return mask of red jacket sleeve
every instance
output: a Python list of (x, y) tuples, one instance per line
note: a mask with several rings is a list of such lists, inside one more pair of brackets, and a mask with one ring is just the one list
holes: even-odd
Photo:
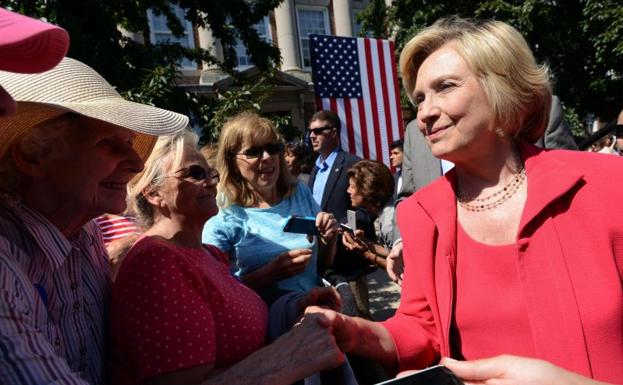
[(427, 290), (434, 281), (432, 265), (435, 251), (435, 227), (432, 221), (412, 197), (402, 202), (398, 207), (397, 217), (403, 240), (404, 276), (401, 294), (401, 302), (394, 316), (383, 323), (392, 336), (398, 355), (400, 371), (421, 368), (429, 366), (439, 359), (439, 342), (437, 336), (436, 324)]

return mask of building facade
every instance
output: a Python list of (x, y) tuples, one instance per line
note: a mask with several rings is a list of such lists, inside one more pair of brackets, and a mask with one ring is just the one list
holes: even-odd
[[(274, 94), (262, 107), (263, 112), (291, 117), (292, 125), (303, 130), (315, 109), (315, 101), (310, 62), (309, 34), (326, 34), (351, 37), (358, 35), (361, 28), (355, 18), (368, 4), (370, 0), (284, 0), (280, 5), (255, 26), (260, 36), (280, 49), (282, 60), (281, 68), (274, 81)], [(178, 16), (186, 29), (183, 37), (175, 37), (167, 27), (166, 17), (149, 13), (150, 29), (150, 38), (153, 43), (169, 40), (190, 48), (199, 47), (209, 51), (218, 59), (223, 59), (223, 50), (219, 41), (214, 37), (209, 29), (197, 28), (184, 19), (184, 11), (177, 9)], [(201, 65), (185, 59), (180, 65), (182, 76), (178, 84), (191, 91), (209, 96), (215, 96), (217, 91), (223, 91), (232, 86), (233, 80), (216, 66), (205, 64)], [(238, 42), (236, 49), (239, 70), (242, 76), (252, 79), (260, 76), (259, 72), (253, 65), (242, 42)]]

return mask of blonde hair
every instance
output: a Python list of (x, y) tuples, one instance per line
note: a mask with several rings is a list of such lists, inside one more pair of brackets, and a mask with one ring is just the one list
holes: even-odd
[(454, 17), (439, 19), (431, 26), (424, 29), (406, 44), (400, 55), (400, 67), (404, 87), (412, 103), (417, 73), (423, 61), (436, 50), (449, 43), (466, 62), (470, 69), (477, 77), (487, 96), (495, 115), (496, 126), (518, 139), (533, 143), (542, 136), (548, 124), (551, 104), (551, 90), (549, 70), (546, 65), (538, 65), (525, 39), (515, 28), (501, 21), (486, 21), (482, 22)]
[[(175, 169), (181, 165), (187, 146), (197, 147), (198, 139), (197, 135), (187, 129), (173, 135), (164, 136), (160, 136), (157, 140), (153, 150), (146, 162), (142, 172), (134, 176), (127, 186), (127, 210), (128, 214), (136, 218), (140, 225), (145, 228), (149, 228), (153, 225), (155, 212), (152, 206), (145, 197), (144, 195), (161, 187), (164, 181), (164, 176), (168, 170)], [(170, 161), (166, 162), (167, 157)]]
[[(228, 120), (223, 127), (219, 139), (216, 160), (216, 167), (220, 175), (219, 192), (223, 193), (226, 199), (224, 206), (235, 204), (246, 207), (252, 207), (258, 203), (257, 197), (251, 185), (241, 175), (238, 168), (236, 157), (245, 143), (249, 143), (258, 138), (269, 138), (275, 141), (282, 141), (281, 137), (271, 122), (255, 113), (251, 112), (243, 112)], [(295, 191), (297, 181), (290, 174), (282, 151), (279, 156), (279, 174), (277, 182), (277, 190), (282, 198), (287, 198)]]

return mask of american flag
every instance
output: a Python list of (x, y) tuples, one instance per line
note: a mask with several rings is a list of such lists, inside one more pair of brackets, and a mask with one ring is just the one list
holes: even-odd
[(389, 166), (389, 146), (393, 141), (403, 137), (403, 126), (394, 52), (394, 43), (388, 40), (365, 38), (356, 38), (322, 35), (310, 35), (310, 51), (317, 109), (334, 110), (339, 116), (342, 124), (341, 137), (341, 145), (344, 150), (366, 159), (378, 160)]

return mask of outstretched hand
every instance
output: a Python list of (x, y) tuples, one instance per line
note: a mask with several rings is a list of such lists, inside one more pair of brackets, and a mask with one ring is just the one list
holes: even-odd
[(270, 269), (272, 278), (278, 280), (288, 278), (303, 272), (307, 264), (311, 260), (312, 254), (312, 249), (294, 249), (285, 252), (279, 255), (268, 265)]
[(392, 248), (386, 259), (387, 266), (386, 269), (388, 275), (391, 280), (399, 285), (402, 285), (404, 266), (402, 253), (403, 249), (403, 243), (398, 241)]
[(328, 328), (334, 336), (337, 344), (343, 352), (350, 352), (356, 342), (355, 328), (349, 326), (350, 317), (336, 312), (332, 310), (316, 306), (309, 306), (305, 311), (304, 319), (313, 318), (324, 327)]
[(495, 357), (470, 361), (458, 361), (448, 358), (443, 358), (440, 363), (450, 369), (468, 385), (549, 385), (553, 384), (560, 385), (592, 385), (603, 384), (560, 368), (546, 361), (509, 355), (503, 355)]

